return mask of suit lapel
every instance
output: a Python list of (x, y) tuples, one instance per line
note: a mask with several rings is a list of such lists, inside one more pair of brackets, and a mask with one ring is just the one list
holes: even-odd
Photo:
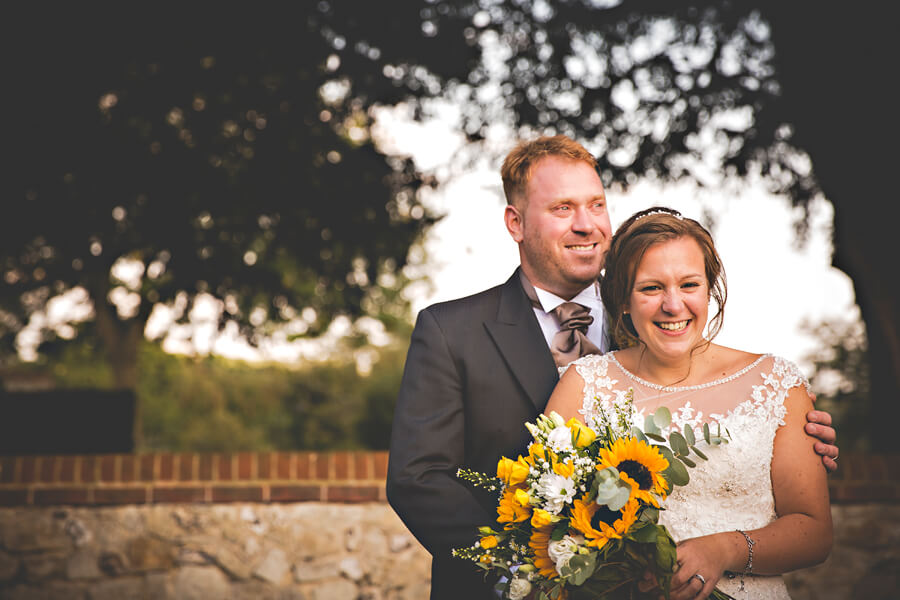
[(496, 321), (486, 321), (484, 325), (507, 365), (536, 408), (541, 411), (546, 405), (550, 392), (558, 379), (558, 372), (532, 308), (521, 286), (517, 270), (501, 289), (500, 301)]

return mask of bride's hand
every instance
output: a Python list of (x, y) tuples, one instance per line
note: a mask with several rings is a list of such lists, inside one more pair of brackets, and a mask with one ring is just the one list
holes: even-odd
[(671, 581), (671, 600), (690, 600), (708, 597), (727, 568), (735, 559), (731, 556), (735, 551), (735, 546), (729, 538), (729, 534), (721, 533), (685, 540), (677, 545), (677, 570)]

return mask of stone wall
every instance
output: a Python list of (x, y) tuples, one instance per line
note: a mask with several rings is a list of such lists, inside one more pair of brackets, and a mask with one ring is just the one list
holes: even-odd
[[(384, 453), (292, 453), (248, 455), (148, 455), (137, 457), (0, 457), (0, 598), (88, 600), (149, 599), (306, 599), (426, 599), (429, 591), (429, 557), (383, 500)], [(841, 457), (841, 470), (830, 478), (836, 545), (823, 566), (787, 575), (793, 598), (803, 600), (858, 598), (900, 598), (900, 492), (897, 457)], [(168, 500), (187, 496), (191, 501)], [(211, 465), (205, 473), (200, 463)]]

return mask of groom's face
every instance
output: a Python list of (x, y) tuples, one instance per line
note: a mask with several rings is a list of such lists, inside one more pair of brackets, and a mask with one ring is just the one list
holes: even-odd
[(521, 265), (526, 275), (534, 285), (569, 300), (598, 278), (611, 237), (611, 228), (603, 185), (594, 168), (586, 162), (551, 156), (542, 159), (534, 166), (524, 196), (506, 209), (506, 224), (514, 240), (519, 244)]

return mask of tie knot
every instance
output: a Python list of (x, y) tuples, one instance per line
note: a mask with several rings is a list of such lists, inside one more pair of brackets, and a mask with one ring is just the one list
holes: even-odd
[(573, 302), (564, 302), (551, 311), (557, 318), (561, 330), (570, 329), (577, 329), (585, 331), (589, 325), (593, 322), (593, 318), (590, 314), (590, 309), (583, 305)]

